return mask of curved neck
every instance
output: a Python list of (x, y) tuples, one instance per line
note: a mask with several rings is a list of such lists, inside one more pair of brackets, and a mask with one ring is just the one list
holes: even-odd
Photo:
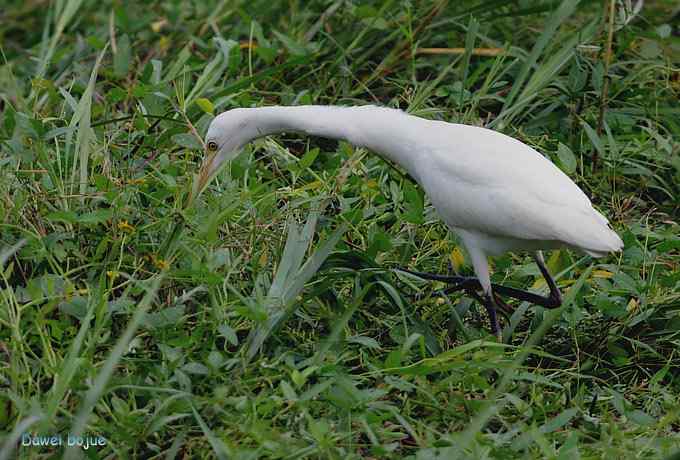
[(252, 113), (252, 119), (258, 133), (257, 137), (288, 132), (296, 132), (309, 135), (350, 141), (352, 122), (350, 114), (351, 108), (315, 106), (294, 106), (290, 107), (280, 106), (247, 109)]
[(279, 106), (247, 109), (253, 117), (248, 117), (252, 126), (254, 138), (285, 132), (295, 132), (316, 136), (348, 141), (354, 145), (367, 148), (396, 163), (403, 167), (417, 179), (416, 166), (418, 162), (419, 149), (413, 144), (414, 132), (424, 120), (406, 114), (398, 110), (373, 106), (345, 107), (311, 106)]

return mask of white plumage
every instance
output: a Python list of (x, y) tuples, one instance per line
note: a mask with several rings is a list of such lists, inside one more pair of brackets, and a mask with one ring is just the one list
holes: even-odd
[(537, 250), (564, 247), (576, 248), (596, 257), (622, 249), (623, 243), (619, 237), (608, 225), (607, 219), (593, 207), (589, 199), (570, 178), (537, 151), (512, 137), (484, 128), (429, 120), (407, 114), (399, 110), (371, 106), (351, 107), (315, 106), (233, 109), (217, 116), (208, 129), (206, 144), (210, 153), (201, 173), (201, 189), (224, 161), (234, 158), (245, 144), (258, 137), (283, 132), (300, 132), (305, 134), (346, 140), (355, 145), (365, 147), (402, 166), (424, 189), (441, 218), (461, 239), (470, 256), (475, 272), (486, 295), (492, 297), (487, 256), (515, 250)]

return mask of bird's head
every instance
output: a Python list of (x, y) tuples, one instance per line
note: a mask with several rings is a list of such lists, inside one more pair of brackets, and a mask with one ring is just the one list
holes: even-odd
[(199, 174), (199, 190), (203, 190), (203, 187), (224, 163), (235, 158), (240, 152), (244, 145), (256, 136), (250, 123), (247, 110), (237, 108), (222, 113), (215, 117), (209, 126), (205, 139), (205, 145), (206, 155)]

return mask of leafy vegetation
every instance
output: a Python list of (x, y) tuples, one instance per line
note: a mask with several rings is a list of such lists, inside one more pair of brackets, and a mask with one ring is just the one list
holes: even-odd
[[(12, 2), (0, 12), (0, 434), (0, 458), (46, 458), (58, 455), (94, 458), (663, 458), (680, 450), (680, 331), (680, 41), (675, 3), (614, 1), (311, 1), (97, 2), (78, 0)], [(198, 196), (190, 191), (203, 154), (201, 138), (214, 114), (238, 106), (309, 104), (372, 104), (398, 107), (424, 117), (493, 127), (536, 147), (568, 173), (606, 214), (626, 243), (624, 252), (598, 261), (567, 250), (551, 252), (548, 263), (566, 297), (564, 307), (553, 311), (518, 302), (499, 344), (489, 335), (483, 312), (471, 299), (390, 271), (396, 266), (441, 273), (471, 271), (458, 242), (437, 218), (422, 191), (404, 172), (367, 152), (343, 143), (288, 135), (256, 141)], [(494, 282), (544, 291), (539, 272), (525, 254), (494, 258)], [(21, 446), (22, 433), (104, 435), (107, 446), (85, 450)]]

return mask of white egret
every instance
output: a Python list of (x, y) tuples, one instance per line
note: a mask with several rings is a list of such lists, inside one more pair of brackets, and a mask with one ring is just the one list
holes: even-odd
[[(451, 277), (411, 272), (426, 278), (443, 280), (456, 284), (455, 289), (466, 289), (483, 302), (489, 315), (493, 331), (498, 337), (500, 330), (495, 307), (505, 306), (499, 294), (533, 302), (548, 307), (558, 307), (561, 303), (560, 292), (545, 265), (540, 250), (564, 247), (580, 250), (596, 258), (623, 248), (622, 240), (610, 227), (606, 218), (593, 207), (589, 199), (573, 181), (540, 153), (518, 140), (490, 129), (425, 119), (407, 114), (399, 110), (372, 106), (346, 107), (324, 106), (275, 107), (237, 108), (220, 114), (211, 122), (206, 137), (207, 156), (199, 176), (199, 191), (224, 162), (234, 158), (247, 143), (259, 137), (285, 132), (295, 132), (347, 141), (357, 146), (364, 147), (401, 166), (422, 186), (442, 220), (459, 236), (470, 258), (477, 278)], [(487, 257), (515, 250), (531, 250), (551, 293), (546, 297), (491, 283)], [(482, 298), (473, 292), (481, 288)]]

